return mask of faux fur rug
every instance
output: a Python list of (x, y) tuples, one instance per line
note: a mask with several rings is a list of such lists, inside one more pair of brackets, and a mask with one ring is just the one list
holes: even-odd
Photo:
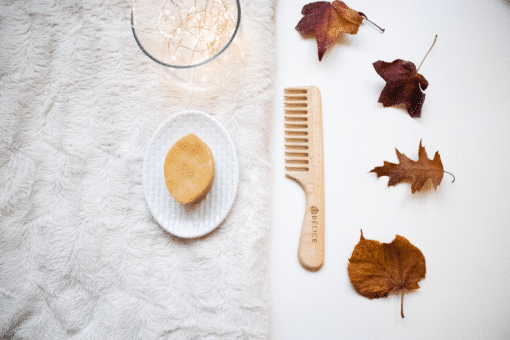
[[(270, 170), (268, 145), (273, 94), (272, 81), (274, 65), (274, 0), (242, 0), (242, 28), (238, 37), (247, 45), (240, 74), (222, 89), (205, 94), (180, 89), (162, 72), (161, 67), (144, 55), (136, 43), (130, 27), (131, 1), (116, 0), (30, 1), (1, 0), (0, 5), (0, 338), (57, 339), (266, 339), (269, 332), (267, 259), (270, 218)], [(205, 111), (217, 118), (230, 134), (237, 148), (240, 176), (237, 197), (230, 214), (221, 226), (205, 237), (188, 241), (177, 238), (164, 231), (152, 217), (144, 198), (142, 183), (142, 166), (145, 150), (153, 133), (166, 118), (186, 108)]]

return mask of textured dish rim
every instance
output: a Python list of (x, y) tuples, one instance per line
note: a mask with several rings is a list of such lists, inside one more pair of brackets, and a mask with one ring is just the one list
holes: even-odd
[[(230, 135), (220, 122), (211, 115), (199, 110), (183, 110), (185, 111), (180, 111), (170, 116), (162, 122), (153, 134), (147, 146), (144, 157), (142, 168), (142, 182), (145, 200), (151, 214), (160, 226), (169, 233), (177, 237), (184, 239), (192, 239), (204, 236), (210, 233), (223, 223), (230, 212), (237, 196), (239, 177), (239, 167), (236, 147)], [(218, 126), (226, 138), (227, 139), (227, 143), (231, 145), (233, 150), (232, 156), (237, 176), (235, 176), (235, 180), (233, 185), (234, 194), (232, 198), (228, 203), (224, 213), (219, 214), (220, 217), (218, 223), (211, 223), (211, 227), (206, 229), (206, 231), (191, 235), (183, 235), (170, 230), (160, 222), (153, 212), (153, 209), (149, 203), (147, 198), (148, 194), (147, 192), (148, 184), (146, 186), (146, 177), (147, 171), (145, 170), (148, 163), (150, 145), (153, 145), (156, 137), (168, 121), (175, 119), (179, 116), (191, 114), (190, 113), (199, 115), (212, 122)]]
[[(237, 8), (237, 20), (235, 29), (231, 37), (228, 42), (220, 51), (210, 58), (199, 63), (190, 65), (174, 65), (166, 63), (158, 59), (152, 55), (144, 48), (142, 43), (139, 40), (135, 30), (134, 21), (133, 8), (131, 11), (131, 26), (134, 37), (138, 45), (143, 52), (151, 59), (159, 64), (169, 68), (180, 69), (190, 69), (202, 66), (212, 61), (221, 55), (230, 46), (238, 32), (240, 26), (241, 20), (241, 7), (240, 0), (236, 0)], [(136, 5), (133, 3), (133, 7)]]

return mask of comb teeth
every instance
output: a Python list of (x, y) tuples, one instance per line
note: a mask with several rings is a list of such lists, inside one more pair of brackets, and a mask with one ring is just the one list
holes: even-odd
[(292, 88), (284, 89), (284, 110), (285, 114), (284, 118), (285, 122), (285, 161), (286, 165), (285, 168), (287, 172), (304, 172), (309, 171), (309, 133), (308, 129), (309, 125), (308, 108), (308, 93), (307, 89)]

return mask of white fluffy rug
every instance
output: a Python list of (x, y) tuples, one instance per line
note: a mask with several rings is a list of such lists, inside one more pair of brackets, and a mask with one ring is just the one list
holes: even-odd
[[(1, 0), (0, 5), (0, 338), (40, 339), (266, 339), (269, 332), (267, 258), (270, 217), (270, 173), (268, 136), (273, 96), (272, 79), (274, 68), (274, 0), (242, 0), (242, 29), (239, 39), (244, 39), (247, 47), (243, 68), (229, 86), (205, 95), (179, 89), (161, 72), (161, 68), (143, 54), (134, 40), (129, 21), (131, 1), (114, 0), (32, 1)], [(152, 134), (166, 118), (183, 109), (203, 110), (216, 117), (229, 132), (237, 148), (240, 176), (237, 198), (230, 214), (222, 225), (208, 236), (190, 241), (179, 239), (164, 231), (152, 217), (144, 199), (142, 180), (143, 156)]]

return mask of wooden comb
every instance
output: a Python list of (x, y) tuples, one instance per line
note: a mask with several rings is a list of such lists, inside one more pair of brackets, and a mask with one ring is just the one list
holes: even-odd
[(320, 91), (314, 86), (284, 88), (285, 134), (285, 161), (286, 177), (295, 181), (303, 188), (306, 198), (306, 207), (298, 249), (298, 258), (302, 266), (308, 270), (313, 271), (319, 270), (323, 266), (325, 253), (324, 240), (324, 177), (323, 154), (323, 136), (321, 98)]

